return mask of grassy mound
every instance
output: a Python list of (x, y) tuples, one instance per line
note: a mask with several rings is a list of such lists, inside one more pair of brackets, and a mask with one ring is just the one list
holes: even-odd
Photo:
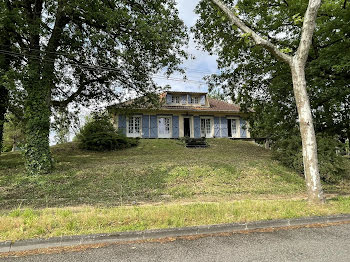
[[(237, 141), (226, 139), (208, 139), (210, 147), (203, 149), (195, 149), (185, 148), (183, 142), (178, 140), (141, 140), (140, 144), (136, 147), (118, 151), (104, 152), (93, 152), (80, 150), (75, 143), (70, 143), (52, 147), (55, 164), (55, 169), (53, 173), (45, 176), (38, 176), (28, 177), (24, 175), (23, 162), (21, 153), (7, 153), (0, 156), (0, 208), (25, 207), (48, 207), (71, 206), (85, 204), (91, 205), (112, 206), (161, 202), (188, 201), (192, 202), (201, 201), (230, 201), (234, 199), (261, 198), (286, 198), (305, 195), (305, 189), (304, 180), (300, 175), (271, 159), (270, 151), (260, 147), (251, 142)], [(345, 181), (340, 185), (325, 186), (330, 191), (347, 193), (349, 183)]]

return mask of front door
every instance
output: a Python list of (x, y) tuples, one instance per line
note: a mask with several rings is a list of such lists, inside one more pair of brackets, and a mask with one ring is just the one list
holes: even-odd
[(158, 120), (158, 137), (161, 138), (171, 138), (171, 117), (159, 117)]
[(186, 137), (190, 137), (190, 118), (184, 118), (184, 136)]

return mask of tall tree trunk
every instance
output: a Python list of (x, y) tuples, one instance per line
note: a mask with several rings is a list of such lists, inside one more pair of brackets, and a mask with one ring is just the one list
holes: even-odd
[(50, 105), (48, 101), (48, 97), (50, 94), (47, 85), (43, 84), (41, 80), (41, 66), (40, 61), (33, 59), (29, 64), (29, 75), (25, 86), (27, 93), (24, 116), (25, 116), (25, 131), (26, 135), (25, 158), (25, 163), (28, 174), (33, 175), (47, 173), (51, 171), (52, 167), (52, 162), (49, 144), (50, 120)]
[(42, 76), (44, 62), (42, 56), (40, 49), (40, 31), (42, 15), (43, 1), (41, 0), (37, 0), (33, 8), (29, 7), (28, 12), (31, 13), (30, 22), (33, 26), (34, 30), (30, 36), (30, 50), (28, 53), (28, 69), (26, 81), (24, 81), (24, 87), (27, 92), (24, 111), (26, 143), (25, 148), (25, 166), (29, 175), (34, 175), (47, 173), (51, 171), (52, 167), (52, 161), (49, 143), (50, 121), (50, 103), (48, 98), (50, 94), (49, 86), (45, 85)]
[[(49, 143), (50, 121), (50, 103), (48, 97), (51, 95), (47, 85), (44, 84), (42, 80), (42, 67), (40, 59), (30, 59), (29, 64), (28, 77), (25, 86), (27, 93), (24, 116), (25, 116), (25, 131), (26, 135), (25, 158), (25, 163), (28, 174), (41, 174), (50, 172), (52, 168), (52, 161)], [(32, 51), (35, 53), (35, 57), (40, 57), (40, 51)]]
[[(8, 90), (5, 85), (3, 76), (7, 73), (10, 67), (10, 60), (9, 55), (3, 54), (4, 53), (0, 54), (0, 153), (1, 155), (3, 144), (3, 136), (5, 119), (5, 115), (7, 111), (8, 108), (9, 98)], [(2, 49), (8, 50), (10, 47), (10, 42), (8, 30), (4, 29), (0, 31), (0, 45)]]
[(25, 151), (25, 164), (28, 174), (32, 175), (48, 173), (52, 170), (52, 160), (49, 142), (51, 107), (50, 99), (52, 86), (46, 84), (45, 78), (43, 77), (43, 73), (46, 63), (40, 50), (40, 30), (42, 21), (43, 9), (43, 0), (36, 0), (34, 6), (27, 6), (27, 10), (29, 14), (29, 23), (33, 26), (33, 30), (30, 36), (30, 49), (28, 53), (28, 73), (24, 86), (27, 92), (24, 111), (26, 140)]
[(291, 63), (291, 68), (294, 94), (299, 118), (300, 131), (302, 142), (302, 146), (304, 170), (304, 174), (308, 191), (308, 197), (309, 201), (314, 202), (324, 201), (324, 197), (320, 180), (319, 169), (318, 165), (317, 144), (314, 129), (313, 119), (308, 94), (307, 94), (304, 63), (299, 61), (294, 57)]
[[(5, 86), (0, 84), (0, 154), (1, 154), (3, 146), (3, 137), (4, 131), (5, 115), (7, 110), (8, 98), (8, 91)], [(0, 76), (1, 78), (1, 74)]]

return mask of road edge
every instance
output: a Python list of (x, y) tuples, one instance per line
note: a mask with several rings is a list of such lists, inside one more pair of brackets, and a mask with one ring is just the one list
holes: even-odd
[(350, 222), (350, 214), (339, 214), (340, 215), (306, 217), (293, 219), (267, 220), (253, 222), (205, 225), (188, 227), (176, 228), (159, 229), (140, 231), (131, 231), (102, 234), (80, 235), (56, 237), (45, 239), (34, 239), (15, 241), (17, 242), (8, 241), (0, 242), (0, 253), (19, 252), (41, 249), (68, 247), (83, 245), (90, 245), (137, 241), (141, 241), (159, 239), (194, 236), (220, 234), (221, 233), (242, 233), (257, 230), (266, 230), (270, 229), (304, 227), (317, 224), (328, 224), (344, 222)]

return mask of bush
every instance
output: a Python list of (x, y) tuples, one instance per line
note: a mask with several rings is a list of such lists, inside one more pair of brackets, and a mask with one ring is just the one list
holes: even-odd
[[(337, 154), (337, 150), (339, 150), (343, 145), (337, 140), (331, 137), (320, 134), (317, 136), (318, 154), (320, 174), (321, 180), (331, 183), (337, 181), (344, 175), (345, 171), (343, 163), (343, 158)], [(295, 135), (287, 138), (280, 139), (274, 142), (272, 147), (273, 151), (273, 157), (278, 160), (283, 164), (288, 167), (289, 167), (302, 174), (304, 173), (302, 151), (302, 146), (301, 139), (299, 135)]]
[(80, 144), (80, 148), (88, 150), (97, 151), (106, 151), (122, 149), (137, 146), (139, 142), (139, 139), (132, 138), (128, 138), (124, 135), (116, 130), (113, 125), (110, 121), (107, 116), (94, 116), (92, 120), (85, 124), (85, 126), (80, 130), (80, 134), (77, 136), (78, 141)]

